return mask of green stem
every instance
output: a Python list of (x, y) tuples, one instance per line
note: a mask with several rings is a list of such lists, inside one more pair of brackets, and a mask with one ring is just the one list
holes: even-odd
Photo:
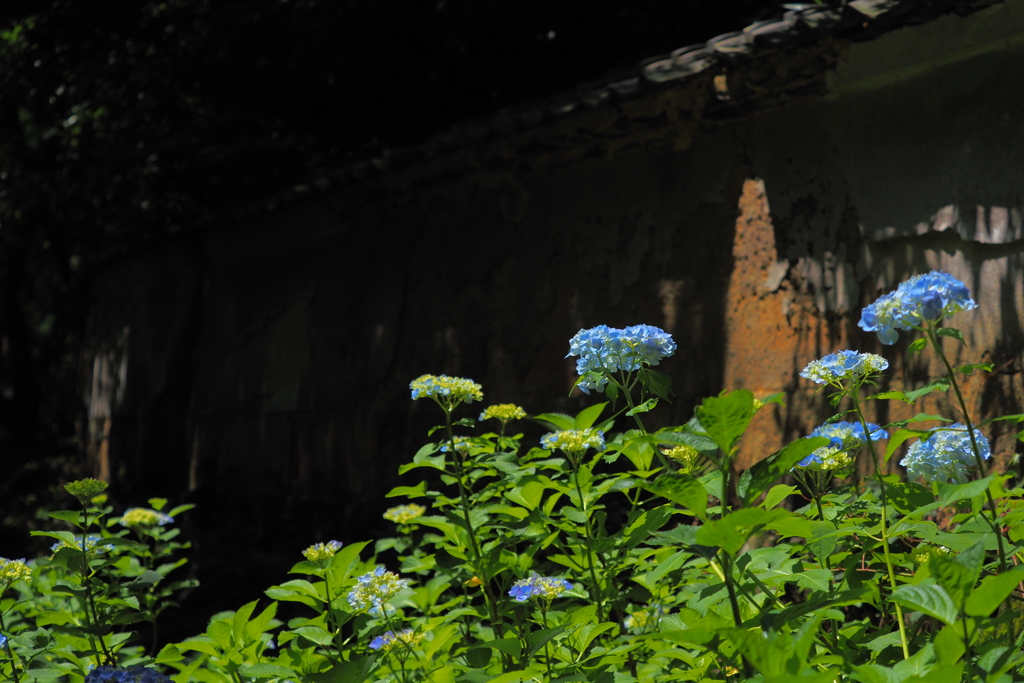
[(587, 553), (587, 567), (590, 575), (595, 598), (597, 602), (597, 612), (600, 622), (605, 621), (603, 601), (603, 592), (599, 583), (594, 565), (593, 534), (588, 508), (579, 483), (578, 471), (581, 454), (577, 454), (578, 457), (569, 458), (573, 465), (573, 474), (572, 478), (577, 492), (580, 506), (584, 515), (585, 537), (585, 545)]
[[(631, 395), (631, 390), (635, 385), (635, 381), (628, 383), (625, 373), (620, 371), (622, 382), (619, 386), (623, 393), (630, 410), (634, 409), (636, 407)], [(646, 432), (646, 430), (639, 415), (634, 413), (633, 417), (637, 425), (640, 430)]]
[(87, 540), (88, 530), (90, 525), (88, 507), (87, 503), (83, 503), (83, 523), (81, 541), (81, 548), (83, 553), (81, 574), (83, 590), (85, 591), (85, 600), (83, 600), (83, 606), (87, 627), (90, 631), (88, 638), (91, 647), (95, 653), (96, 665), (100, 666), (102, 662), (99, 656), (101, 651), (109, 664), (114, 664), (113, 657), (106, 645), (101, 635), (99, 640), (100, 650), (96, 649), (96, 642), (91, 631), (98, 629), (98, 615), (89, 579), (89, 559), (87, 547)]
[(455, 448), (454, 433), (451, 417), (451, 413), (455, 406), (446, 406), (438, 402), (444, 411), (450, 450), (455, 469), (463, 517), (473, 555), (473, 573), (480, 579), (483, 590), (484, 600), (491, 618), (496, 634), (499, 639), (504, 637), (504, 631), (499, 616), (496, 600), (491, 591), (490, 578), (483, 570), (482, 561), (482, 555), (470, 517), (470, 506), (467, 489), (464, 483), (464, 471), (459, 454)]
[[(929, 340), (939, 356), (947, 370), (947, 376), (958, 400), (978, 468), (982, 478), (987, 476), (986, 466), (975, 436), (975, 428), (958, 383), (954, 369), (945, 354), (938, 339), (935, 323), (931, 323), (926, 326), (925, 331)], [(999, 560), (1001, 573), (1006, 571), (1006, 558), (1002, 532), (998, 520), (997, 507), (990, 490), (986, 489), (987, 502), (991, 513), (991, 520), (988, 524), (996, 535)]]
[[(12, 649), (11, 649), (9, 640), (4, 642), (4, 647), (12, 664), (12, 674), (14, 683), (20, 683), (17, 668), (17, 661)], [(0, 634), (7, 630), (3, 619), (3, 613), (0, 611)], [(2, 595), (3, 590), (0, 590), (0, 595)]]
[(341, 636), (341, 630), (333, 617), (332, 610), (332, 604), (333, 600), (330, 589), (328, 572), (325, 568), (323, 576), (325, 584), (325, 595), (326, 599), (325, 610), (326, 622), (329, 628), (334, 631), (332, 639), (334, 642), (338, 652), (338, 661), (340, 661), (342, 650), (342, 646), (339, 640)]
[[(545, 661), (548, 678), (548, 682), (553, 680), (553, 676), (551, 664), (550, 643), (550, 638), (545, 644)], [(543, 602), (541, 603), (545, 606), (541, 608), (543, 626), (547, 631), (548, 627), (546, 612), (547, 613), (547, 604)]]
[[(872, 433), (865, 418), (859, 402), (859, 387), (855, 386), (850, 390), (850, 397), (853, 403), (854, 409), (862, 427), (875, 470), (875, 475), (880, 487), (881, 517), (881, 540), (887, 572), (891, 590), (895, 591), (897, 587), (889, 546), (887, 519), (886, 515), (887, 503), (885, 483), (882, 476), (881, 466), (871, 437)], [(900, 604), (894, 602), (903, 655), (905, 660), (910, 658), (908, 641), (903, 613)]]

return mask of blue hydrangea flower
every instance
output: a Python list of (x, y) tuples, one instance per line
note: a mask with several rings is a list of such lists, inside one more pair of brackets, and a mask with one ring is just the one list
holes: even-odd
[[(578, 356), (577, 372), (581, 377), (592, 371), (602, 372), (633, 371), (645, 365), (650, 366), (658, 365), (661, 359), (672, 356), (677, 349), (677, 345), (669, 334), (659, 328), (647, 325), (635, 325), (621, 329), (600, 325), (594, 328), (581, 330), (570, 340), (570, 350), (566, 357)], [(603, 391), (608, 382), (606, 375), (598, 379), (586, 378), (577, 385), (587, 394), (591, 389)]]
[(6, 647), (7, 645), (7, 637), (1, 633), (0, 634), (0, 647)]
[[(939, 480), (957, 483), (966, 483), (970, 468), (976, 466), (977, 462), (972, 448), (970, 436), (966, 426), (958, 423), (944, 427), (932, 430), (929, 436), (914, 443), (899, 464), (907, 468), (909, 478), (914, 479), (923, 478), (928, 481)], [(974, 434), (981, 457), (986, 460), (991, 458), (991, 450), (989, 442), (980, 430), (975, 429)]]
[(155, 670), (140, 665), (124, 668), (103, 665), (95, 668), (85, 678), (85, 683), (171, 683), (170, 679), (165, 675)]
[[(846, 453), (864, 446), (867, 442), (863, 425), (858, 422), (837, 422), (822, 425), (814, 429), (806, 438), (823, 437), (830, 439), (830, 444), (817, 449), (798, 463), (796, 467), (826, 470), (838, 470), (852, 464), (853, 458)], [(887, 432), (877, 424), (868, 423), (871, 442), (889, 438)]]
[(547, 450), (553, 450), (560, 449), (566, 452), (576, 453), (591, 448), (602, 452), (605, 447), (604, 431), (589, 428), (580, 430), (565, 430), (546, 434), (541, 437), (540, 442), (542, 447)]
[(348, 594), (348, 601), (355, 610), (362, 611), (367, 611), (373, 616), (380, 616), (382, 606), (410, 584), (409, 580), (401, 578), (396, 574), (385, 570), (383, 566), (378, 566), (372, 571), (357, 578), (357, 583)]
[[(473, 440), (469, 437), (455, 436), (453, 441), (455, 450), (460, 453), (467, 454), (469, 450), (474, 444)], [(451, 442), (446, 441), (441, 444), (440, 451), (443, 452), (449, 452), (450, 450)]]
[(414, 647), (420, 643), (424, 636), (415, 632), (413, 629), (405, 629), (396, 634), (392, 631), (388, 631), (381, 636), (375, 638), (369, 643), (369, 648), (375, 650), (382, 650), (386, 652), (392, 649), (396, 644), (401, 643), (410, 648)]
[(925, 320), (934, 321), (960, 312), (977, 308), (966, 285), (947, 273), (932, 271), (926, 274), (915, 276), (900, 284), (894, 291), (884, 295), (863, 309), (859, 326), (866, 331), (875, 331), (883, 344), (892, 345), (898, 338), (898, 330), (910, 330), (920, 326)]
[(533, 573), (529, 578), (516, 581), (508, 594), (518, 602), (524, 602), (533, 597), (550, 600), (573, 588), (572, 584), (564, 579), (556, 577), (543, 577)]
[(888, 367), (888, 361), (876, 354), (862, 353), (850, 350), (843, 350), (825, 356), (819, 360), (812, 361), (801, 371), (800, 376), (820, 384), (839, 385), (844, 379), (860, 379), (872, 373), (884, 370)]

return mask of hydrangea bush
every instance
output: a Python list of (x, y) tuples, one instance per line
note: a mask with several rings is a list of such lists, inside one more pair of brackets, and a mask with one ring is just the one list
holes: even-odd
[[(912, 352), (930, 346), (948, 372), (916, 391), (877, 391), (889, 362), (878, 355), (843, 349), (810, 362), (800, 375), (828, 393), (837, 413), (822, 425), (741, 473), (734, 460), (754, 414), (782, 398), (732, 390), (703, 400), (688, 423), (649, 432), (642, 415), (672, 397), (667, 376), (651, 369), (677, 350), (667, 333), (647, 325), (582, 330), (570, 340), (582, 390), (607, 396), (577, 414), (533, 414), (514, 404), (491, 405), (475, 418), (458, 415), (464, 404), (484, 400), (483, 387), (467, 378), (426, 375), (411, 381), (411, 399), (432, 399), (444, 419), (400, 473), (423, 476), (389, 492), (401, 502), (383, 514), (395, 527), (394, 537), (351, 543), (324, 540), (297, 551), (292, 576), (236, 611), (212, 615), (206, 633), (156, 649), (158, 616), (183, 585), (167, 579), (182, 563), (174, 522), (186, 507), (163, 512), (164, 500), (111, 517), (102, 482), (83, 480), (67, 487), (82, 509), (51, 514), (70, 529), (45, 533), (55, 539), (51, 556), (29, 560), (0, 559), (0, 679), (23, 681), (225, 683), (357, 683), (366, 681), (458, 683), (688, 681), (702, 682), (921, 683), (1024, 681), (1024, 492), (1005, 474), (989, 473), (988, 423), (972, 423), (957, 377), (992, 368), (982, 365), (951, 366), (940, 340), (962, 337), (946, 320), (975, 306), (966, 287), (944, 272), (914, 277), (864, 310), (860, 325), (889, 345), (908, 332)], [(950, 391), (959, 409), (956, 419), (928, 414), (879, 426), (865, 419), (871, 401), (914, 402), (931, 391)], [(546, 426), (550, 432), (533, 444), (513, 430), (525, 418)], [(906, 477), (884, 473), (900, 448)], [(294, 603), (291, 619), (276, 619), (281, 602)], [(997, 418), (1021, 423), (1024, 414)]]

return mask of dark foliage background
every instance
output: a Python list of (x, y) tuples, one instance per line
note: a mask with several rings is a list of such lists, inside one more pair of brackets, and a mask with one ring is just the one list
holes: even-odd
[(572, 88), (576, 84), (783, 11), (773, 0), (371, 0), (180, 0), (116, 3), (82, 0), (58, 0), (48, 3), (4, 3), (0, 11), (0, 472), (0, 554), (17, 557), (28, 551), (26, 527), (45, 524), (45, 508), (64, 504), (60, 484), (82, 474), (79, 435), (82, 406), (77, 347), (87, 310), (90, 277), (109, 260), (147, 241), (171, 235), (194, 219), (263, 198), (323, 170), (385, 149), (418, 143), (439, 128), (507, 106)]

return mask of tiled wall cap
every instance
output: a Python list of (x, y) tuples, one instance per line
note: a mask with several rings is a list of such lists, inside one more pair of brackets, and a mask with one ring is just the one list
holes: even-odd
[(630, 78), (609, 84), (609, 88), (618, 98), (630, 98), (640, 94), (642, 90), (641, 80), (638, 78)]
[(712, 50), (727, 57), (745, 56), (749, 54), (753, 51), (753, 44), (750, 36), (742, 31), (738, 31), (717, 36), (706, 42), (707, 46)]

